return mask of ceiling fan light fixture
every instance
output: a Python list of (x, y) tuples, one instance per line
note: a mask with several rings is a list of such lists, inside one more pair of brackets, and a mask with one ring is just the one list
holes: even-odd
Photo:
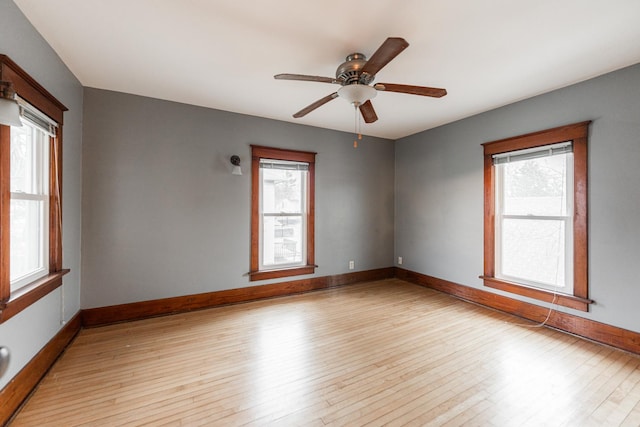
[(352, 84), (345, 86), (341, 87), (337, 92), (338, 96), (357, 106), (364, 104), (367, 101), (375, 97), (377, 93), (376, 89), (372, 87), (367, 85), (357, 84)]
[(15, 92), (12, 83), (5, 81), (0, 81), (0, 124), (11, 126), (21, 127), (22, 125), (20, 118), (20, 111), (19, 106), (15, 98)]

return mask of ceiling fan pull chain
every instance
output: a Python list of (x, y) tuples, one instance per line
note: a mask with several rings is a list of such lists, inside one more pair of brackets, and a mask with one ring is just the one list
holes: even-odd
[(359, 104), (356, 108), (356, 114), (358, 125), (358, 140), (362, 140), (362, 130), (361, 132), (362, 126), (362, 117), (360, 109), (359, 110), (360, 105)]
[(359, 134), (359, 122), (358, 117), (359, 119), (359, 112), (358, 107), (355, 102), (354, 105), (354, 109), (355, 113), (354, 120), (355, 120), (354, 127), (354, 142), (353, 147), (356, 148), (358, 147), (358, 139), (362, 139), (360, 134), (359, 138), (355, 137)]

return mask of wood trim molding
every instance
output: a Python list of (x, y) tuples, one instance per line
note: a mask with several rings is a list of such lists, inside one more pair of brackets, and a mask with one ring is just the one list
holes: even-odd
[(317, 266), (313, 265), (308, 266), (304, 266), (292, 268), (269, 270), (257, 271), (249, 273), (251, 281), (271, 279), (285, 277), (304, 275), (313, 274)]
[(12, 82), (15, 90), (21, 97), (54, 120), (61, 126), (63, 125), (63, 112), (69, 110), (23, 69), (19, 66), (6, 55), (0, 55), (0, 79), (6, 81)]
[(315, 161), (316, 152), (298, 150), (255, 145), (251, 144), (252, 152), (252, 157), (273, 159), (278, 160), (285, 160), (310, 163), (314, 163)]
[[(543, 322), (549, 313), (549, 309), (544, 307), (511, 298), (486, 291), (396, 267), (396, 277), (411, 283), (446, 293), (464, 300), (492, 308), (536, 322)], [(640, 355), (640, 333), (613, 326), (559, 311), (552, 311), (546, 324), (550, 327)]]
[(351, 273), (290, 281), (272, 284), (225, 290), (199, 294), (182, 296), (87, 309), (82, 310), (82, 326), (87, 327), (92, 327), (115, 323), (196, 310), (237, 303), (295, 294), (334, 287), (366, 281), (380, 280), (394, 277), (394, 267), (383, 268)]
[[(10, 273), (9, 269), (10, 263), (10, 181), (10, 162), (11, 152), (9, 143), (0, 144), (0, 303), (8, 301), (10, 297)], [(0, 141), (10, 141), (10, 126), (0, 125)]]
[(484, 248), (484, 275), (492, 277), (495, 275), (495, 255), (494, 251), (495, 245), (495, 196), (494, 192), (495, 184), (495, 170), (492, 166), (492, 160), (491, 156), (484, 155), (484, 160)]
[(69, 269), (65, 269), (51, 273), (35, 281), (11, 294), (10, 299), (6, 302), (0, 302), (0, 323), (3, 323), (46, 295), (62, 285), (63, 281), (62, 277), (70, 271)]
[(49, 220), (50, 229), (49, 236), (49, 246), (50, 250), (49, 263), (49, 272), (56, 272), (62, 269), (62, 203), (62, 181), (63, 175), (62, 170), (63, 166), (62, 157), (63, 135), (62, 128), (58, 127), (56, 131), (56, 138), (50, 138), (49, 185), (49, 195), (50, 199)]
[(595, 302), (592, 300), (572, 295), (556, 293), (544, 289), (529, 287), (519, 284), (510, 282), (492, 277), (479, 276), (483, 280), (485, 286), (543, 301), (560, 305), (582, 311), (588, 311), (589, 304)]
[(483, 143), (485, 155), (490, 155), (527, 148), (531, 148), (561, 142), (578, 139), (587, 139), (588, 128), (591, 121), (584, 121), (578, 123), (566, 125), (554, 128), (522, 135), (516, 136), (494, 141)]
[(41, 379), (67, 347), (81, 329), (81, 318), (79, 312), (43, 347), (40, 351), (0, 392), (0, 425), (6, 425), (10, 419), (17, 411), (25, 400), (35, 388)]

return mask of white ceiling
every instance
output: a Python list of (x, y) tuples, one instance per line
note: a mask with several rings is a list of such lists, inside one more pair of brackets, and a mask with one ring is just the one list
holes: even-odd
[(325, 83), (273, 80), (275, 73), (296, 73), (333, 77), (336, 69), (349, 53), (360, 52), (370, 56), (388, 36), (404, 37), (411, 45), (376, 75), (376, 81), (447, 88), (449, 95), (439, 99), (380, 91), (373, 101), (379, 120), (363, 126), (363, 134), (396, 139), (640, 62), (640, 0), (371, 0), (367, 1), (239, 0), (13, 0), (84, 86), (129, 93), (308, 125), (351, 132), (354, 128), (354, 108), (339, 97), (298, 120), (291, 115), (314, 101), (337, 90), (338, 86)]

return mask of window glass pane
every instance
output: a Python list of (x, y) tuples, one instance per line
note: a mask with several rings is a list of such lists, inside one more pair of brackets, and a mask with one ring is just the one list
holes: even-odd
[(37, 200), (20, 200), (12, 199), (10, 204), (10, 279), (13, 283), (17, 279), (45, 267), (45, 253), (48, 224), (45, 212), (45, 202)]
[(264, 213), (303, 213), (303, 196), (304, 181), (307, 171), (271, 169), (261, 169), (262, 177), (262, 208)]
[(572, 154), (557, 155), (508, 163), (501, 165), (503, 169), (503, 213), (507, 215), (567, 216), (569, 209), (567, 198), (568, 191), (567, 176), (572, 173), (567, 166), (567, 156), (572, 156)]
[(263, 218), (263, 241), (262, 262), (263, 266), (275, 266), (287, 264), (299, 264), (303, 262), (303, 221), (302, 216), (271, 216), (265, 215)]
[(36, 174), (35, 168), (36, 164), (35, 144), (33, 142), (33, 137), (36, 130), (28, 125), (20, 127), (11, 127), (11, 159), (10, 170), (11, 174), (10, 187), (10, 192), (37, 193), (36, 180)]
[(516, 219), (504, 219), (502, 223), (501, 244), (502, 248), (501, 265), (502, 275), (557, 287), (565, 287), (565, 222), (561, 220), (538, 220)]

